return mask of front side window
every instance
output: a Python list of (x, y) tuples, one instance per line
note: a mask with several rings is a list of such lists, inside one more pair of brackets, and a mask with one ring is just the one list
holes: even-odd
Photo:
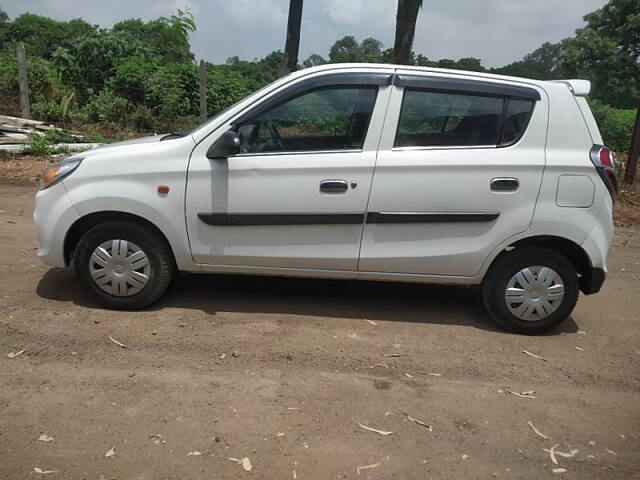
[(500, 97), (426, 91), (406, 88), (404, 95), (394, 147), (423, 146), (497, 146), (504, 99)]
[(241, 153), (297, 152), (354, 149), (362, 149), (378, 91), (375, 86), (329, 86), (305, 92), (245, 122), (238, 126), (238, 135), (241, 140)]

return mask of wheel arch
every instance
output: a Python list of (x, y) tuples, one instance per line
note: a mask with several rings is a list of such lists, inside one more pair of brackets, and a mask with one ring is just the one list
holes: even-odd
[(73, 254), (82, 236), (89, 230), (99, 224), (108, 221), (128, 221), (145, 227), (157, 234), (168, 246), (172, 254), (175, 263), (176, 255), (174, 250), (166, 235), (152, 222), (138, 215), (127, 212), (110, 210), (90, 213), (81, 217), (74, 222), (68, 230), (65, 236), (64, 245), (63, 249), (65, 265), (70, 265)]
[(584, 291), (589, 282), (594, 271), (591, 260), (588, 254), (580, 245), (569, 239), (562, 237), (551, 235), (537, 235), (535, 236), (525, 237), (511, 243), (500, 251), (492, 260), (487, 270), (487, 274), (498, 260), (508, 254), (513, 250), (531, 246), (548, 248), (559, 253), (569, 260), (574, 267), (578, 275), (580, 288)]

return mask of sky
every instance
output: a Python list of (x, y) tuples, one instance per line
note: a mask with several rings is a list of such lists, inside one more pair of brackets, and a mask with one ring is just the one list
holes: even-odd
[[(583, 25), (582, 16), (606, 4), (606, 0), (425, 0), (417, 21), (414, 50), (432, 59), (471, 57), (480, 58), (485, 66), (501, 66), (520, 59), (546, 41), (554, 42), (571, 35)], [(198, 28), (191, 38), (192, 50), (197, 58), (219, 63), (234, 55), (247, 60), (263, 57), (271, 51), (284, 48), (288, 6), (288, 0), (0, 0), (0, 5), (12, 18), (26, 11), (64, 21), (80, 17), (91, 23), (107, 28), (121, 20), (129, 18), (155, 19), (161, 16), (169, 16), (179, 8), (189, 8), (193, 14)], [(378, 38), (386, 48), (393, 46), (395, 23), (396, 0), (304, 0), (299, 62), (315, 52), (327, 58), (330, 45), (345, 35), (352, 35), (361, 40), (367, 37)]]

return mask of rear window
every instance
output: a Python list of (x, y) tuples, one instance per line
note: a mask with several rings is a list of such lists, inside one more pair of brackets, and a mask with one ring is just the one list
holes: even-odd
[(439, 92), (405, 88), (394, 147), (437, 147), (506, 146), (515, 143), (522, 135), (530, 119), (534, 102), (529, 100), (511, 99), (507, 97), (457, 93)]

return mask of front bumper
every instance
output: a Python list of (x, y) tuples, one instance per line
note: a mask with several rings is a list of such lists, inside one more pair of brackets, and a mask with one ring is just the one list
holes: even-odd
[(35, 204), (33, 216), (38, 240), (38, 256), (42, 262), (48, 265), (62, 268), (66, 267), (64, 255), (64, 243), (66, 235), (69, 229), (80, 217), (70, 201), (63, 183), (62, 181), (44, 190), (38, 191), (35, 198)]

